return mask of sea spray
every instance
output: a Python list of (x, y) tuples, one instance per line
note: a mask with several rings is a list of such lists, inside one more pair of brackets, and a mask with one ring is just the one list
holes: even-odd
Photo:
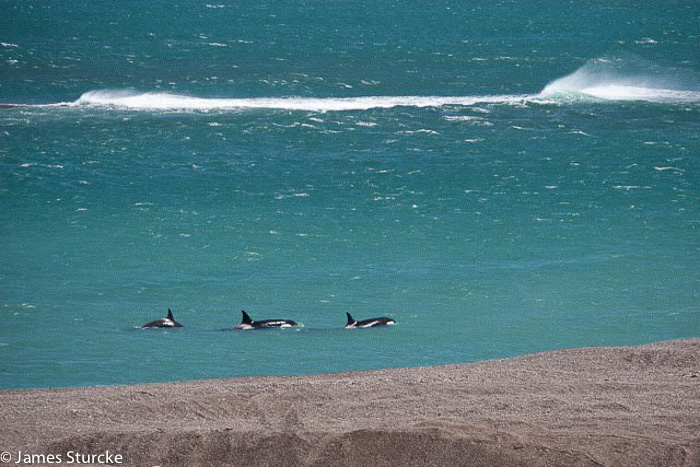
[(615, 101), (641, 101), (663, 103), (700, 103), (700, 77), (688, 70), (667, 71), (640, 59), (618, 59), (600, 58), (588, 62), (573, 73), (557, 79), (546, 85), (540, 93), (524, 95), (404, 96), (314, 97), (259, 97), (253, 98), (201, 97), (161, 92), (140, 92), (133, 90), (90, 90), (72, 103), (52, 104), (59, 106), (111, 107), (140, 111), (200, 111), (265, 109), (320, 112), (357, 111), (403, 107), (415, 107), (472, 106), (480, 104), (565, 103), (583, 99), (593, 99)]
[(591, 60), (574, 72), (550, 83), (541, 92), (539, 96), (553, 98), (559, 97), (586, 96), (598, 99), (624, 101), (629, 100), (672, 103), (700, 102), (700, 77), (688, 70), (666, 70), (643, 59), (626, 57), (627, 58), (603, 58)]

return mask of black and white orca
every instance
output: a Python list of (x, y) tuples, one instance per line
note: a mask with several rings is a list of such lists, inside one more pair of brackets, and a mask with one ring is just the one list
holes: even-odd
[(243, 330), (255, 330), (262, 329), (283, 328), (287, 328), (298, 325), (295, 321), (286, 319), (271, 319), (255, 321), (250, 317), (246, 311), (242, 310), (242, 322), (234, 329)]
[(345, 327), (348, 329), (364, 328), (368, 328), (380, 326), (387, 326), (394, 325), (397, 323), (394, 319), (386, 317), (379, 317), (362, 320), (358, 321), (353, 318), (350, 313), (346, 313), (348, 319), (347, 323)]
[(182, 325), (174, 320), (172, 311), (169, 307), (167, 317), (152, 321), (149, 322), (141, 327), (145, 329), (164, 328), (174, 328), (183, 327)]

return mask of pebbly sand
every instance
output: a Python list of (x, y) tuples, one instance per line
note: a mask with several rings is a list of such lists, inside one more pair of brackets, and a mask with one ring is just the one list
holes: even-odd
[(215, 380), (118, 386), (0, 391), (0, 450), (10, 453), (14, 466), (19, 453), (61, 456), (62, 465), (68, 465), (67, 453), (101, 454), (107, 452), (123, 455), (122, 466), (512, 466), (700, 466), (700, 338), (655, 343), (631, 348), (605, 348), (572, 350), (476, 363), (319, 376)]

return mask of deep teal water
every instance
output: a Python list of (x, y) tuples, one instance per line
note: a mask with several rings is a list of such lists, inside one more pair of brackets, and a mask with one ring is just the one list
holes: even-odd
[[(468, 361), (573, 347), (621, 345), (700, 335), (700, 4), (689, 2), (468, 2), (258, 1), (166, 2), (0, 1), (0, 103), (14, 104), (0, 109), (0, 387), (84, 385), (245, 376), (311, 374)], [(255, 318), (286, 317), (303, 323), (297, 330), (232, 332), (243, 308)], [(343, 330), (346, 310), (359, 318), (387, 315), (399, 321), (393, 328), (358, 331)], [(169, 306), (185, 329), (147, 332), (137, 327), (164, 314)]]

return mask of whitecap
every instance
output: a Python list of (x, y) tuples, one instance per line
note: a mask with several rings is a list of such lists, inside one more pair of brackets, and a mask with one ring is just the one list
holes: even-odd
[[(409, 107), (421, 108), (451, 106), (467, 106), (474, 112), (489, 113), (485, 105), (567, 104), (587, 100), (612, 101), (643, 101), (665, 103), (700, 103), (700, 79), (696, 73), (673, 70), (668, 72), (655, 68), (650, 72), (646, 63), (632, 66), (620, 65), (619, 60), (607, 59), (598, 59), (589, 62), (571, 74), (553, 81), (536, 94), (508, 95), (420, 96), (413, 95), (401, 96), (311, 97), (288, 96), (284, 97), (201, 97), (163, 92), (138, 92), (131, 90), (97, 90), (86, 92), (75, 101), (41, 105), (15, 104), (3, 104), (9, 107), (70, 107), (83, 106), (127, 109), (137, 111), (197, 111), (263, 109), (320, 112), (332, 112)], [(288, 81), (273, 82), (260, 80), (276, 86), (287, 86)], [(339, 87), (352, 88), (348, 83), (338, 82)], [(225, 43), (209, 42), (213, 46), (225, 46)], [(479, 122), (467, 116), (464, 121)], [(237, 43), (250, 43), (240, 38)], [(484, 120), (483, 125), (491, 124)]]
[(653, 187), (649, 186), (645, 186), (629, 185), (616, 185), (612, 188), (619, 190), (623, 190), (627, 191), (641, 189), (650, 189)]
[(574, 72), (550, 83), (541, 91), (538, 98), (549, 99), (553, 102), (565, 102), (572, 99), (583, 98), (618, 101), (643, 101), (659, 103), (687, 103), (700, 102), (700, 80), (695, 73), (679, 71), (666, 71), (640, 59), (629, 58), (625, 59), (606, 59), (592, 60)]
[(420, 129), (418, 130), (408, 130), (400, 132), (398, 133), (405, 134), (412, 134), (421, 133), (435, 135), (439, 135), (438, 131), (427, 129)]
[(448, 121), (466, 122), (472, 125), (481, 126), (493, 126), (493, 123), (489, 121), (482, 117), (472, 116), (447, 116), (443, 118)]
[(680, 168), (671, 166), (667, 166), (661, 167), (655, 166), (654, 169), (655, 170), (660, 172), (671, 171), (678, 173), (684, 173), (685, 171), (686, 170)]
[(374, 96), (317, 98), (313, 97), (293, 97), (229, 98), (207, 98), (168, 93), (154, 92), (141, 93), (127, 90), (102, 90), (86, 92), (77, 100), (70, 105), (75, 106), (114, 107), (136, 110), (183, 110), (196, 111), (242, 109), (270, 109), (326, 112), (359, 110), (384, 109), (399, 107), (439, 107), (449, 105), (471, 106), (477, 103), (507, 104), (521, 102), (529, 97), (524, 95), (464, 96)]
[(443, 118), (447, 121), (466, 121), (483, 120), (483, 118), (481, 117), (469, 116), (446, 116)]

